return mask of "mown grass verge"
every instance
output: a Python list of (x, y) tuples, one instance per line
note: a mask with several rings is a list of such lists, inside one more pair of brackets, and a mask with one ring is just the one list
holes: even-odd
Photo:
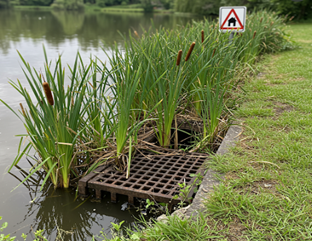
[[(130, 240), (169, 240), (312, 240), (312, 202), (312, 165), (311, 158), (312, 148), (311, 95), (312, 65), (311, 61), (312, 51), (312, 24), (298, 24), (290, 26), (289, 31), (302, 48), (267, 56), (254, 68), (257, 74), (242, 86), (246, 94), (241, 94), (240, 106), (235, 113), (236, 118), (241, 122), (244, 130), (240, 137), (238, 145), (226, 156), (215, 156), (208, 166), (225, 175), (225, 180), (205, 202), (207, 212), (195, 221), (179, 219), (171, 216), (165, 225), (159, 222), (138, 233), (130, 235)], [(124, 240), (117, 236), (113, 240)]]
[(18, 5), (14, 5), (14, 9), (23, 10), (34, 10), (47, 11), (51, 11), (52, 9), (52, 7), (48, 6), (30, 6)]
[(244, 130), (237, 148), (229, 156), (216, 158), (211, 164), (217, 170), (226, 174), (226, 181), (218, 188), (207, 203), (207, 210), (211, 216), (229, 227), (236, 227), (236, 237), (240, 240), (311, 240), (311, 219), (312, 215), (311, 200), (312, 183), (311, 176), (312, 169), (311, 160), (311, 93), (311, 81), (312, 25), (291, 25), (290, 30), (296, 41), (301, 45), (300, 49), (266, 57), (257, 67), (260, 72), (258, 76), (244, 85), (247, 95), (242, 97), (241, 106), (236, 113), (237, 118), (241, 120)]
[(141, 4), (133, 4), (129, 5), (119, 5), (106, 7), (102, 8), (102, 11), (105, 12), (144, 12), (144, 9), (143, 9)]
[(102, 11), (105, 12), (136, 12), (140, 13), (144, 12), (144, 9), (142, 8), (116, 8), (111, 7), (107, 8), (102, 8)]

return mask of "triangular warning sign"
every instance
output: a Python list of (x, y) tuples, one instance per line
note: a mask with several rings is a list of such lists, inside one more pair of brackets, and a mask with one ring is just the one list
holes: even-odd
[[(234, 9), (231, 9), (231, 10), (224, 21), (221, 26), (221, 30), (227, 30), (238, 29), (243, 30), (244, 28), (244, 27), (241, 22)], [(233, 16), (231, 19), (229, 19), (232, 13), (234, 14), (234, 18)]]

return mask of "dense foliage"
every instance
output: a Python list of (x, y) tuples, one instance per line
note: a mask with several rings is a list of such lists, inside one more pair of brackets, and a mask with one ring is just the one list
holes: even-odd
[(53, 4), (51, 6), (56, 10), (80, 10), (84, 8), (83, 4), (83, 0), (54, 0)]
[(9, 7), (9, 0), (0, 0), (0, 8), (5, 8)]
[(312, 5), (311, 0), (303, 0), (299, 1), (291, 0), (215, 0), (174, 0), (174, 7), (175, 11), (182, 12), (189, 12), (199, 14), (212, 14), (219, 15), (219, 8), (222, 6), (247, 6), (248, 10), (253, 11), (253, 10), (266, 8), (275, 11), (281, 15), (287, 15), (290, 17), (294, 16), (297, 19), (306, 19), (312, 17)]

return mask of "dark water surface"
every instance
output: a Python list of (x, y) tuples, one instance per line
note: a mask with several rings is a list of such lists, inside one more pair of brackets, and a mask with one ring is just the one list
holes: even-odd
[[(14, 110), (18, 109), (20, 103), (25, 102), (7, 81), (19, 79), (27, 89), (27, 83), (21, 68), (21, 62), (16, 50), (20, 52), (26, 61), (38, 70), (43, 68), (44, 58), (41, 44), (44, 44), (50, 60), (55, 60), (61, 53), (63, 63), (73, 64), (78, 49), (87, 63), (91, 54), (100, 58), (105, 61), (106, 57), (101, 48), (102, 47), (108, 50), (109, 45), (122, 43), (122, 38), (118, 31), (126, 35), (130, 29), (142, 33), (141, 27), (148, 28), (151, 24), (151, 18), (157, 28), (161, 25), (167, 28), (173, 28), (191, 21), (191, 18), (171, 15), (113, 14), (95, 12), (91, 13), (55, 12), (28, 10), (0, 10), (0, 98), (9, 104)], [(110, 233), (111, 226), (110, 222), (119, 222), (125, 220), (124, 226), (134, 226), (134, 219), (140, 215), (134, 210), (124, 210), (126, 199), (120, 199), (117, 204), (111, 204), (107, 198), (100, 203), (92, 202), (92, 198), (84, 201), (75, 198), (75, 190), (55, 190), (50, 185), (46, 185), (41, 192), (39, 185), (42, 178), (39, 174), (13, 191), (11, 190), (19, 184), (19, 179), (23, 180), (26, 174), (14, 167), (10, 173), (6, 173), (17, 153), (19, 138), (14, 135), (26, 133), (21, 121), (0, 102), (0, 215), (4, 220), (10, 224), (4, 231), (5, 234), (10, 233), (21, 240), (20, 235), (24, 233), (29, 234), (27, 240), (32, 240), (32, 230), (45, 229), (45, 235), (54, 241), (58, 228), (68, 232), (64, 240), (90, 240), (93, 234), (97, 235), (102, 229), (106, 233)], [(30, 170), (30, 165), (24, 157), (18, 165), (26, 172)]]

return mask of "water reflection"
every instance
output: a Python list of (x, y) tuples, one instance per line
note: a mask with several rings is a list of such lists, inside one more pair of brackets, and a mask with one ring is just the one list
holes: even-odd
[[(52, 184), (46, 183), (40, 192), (40, 187), (44, 178), (44, 172), (38, 172), (22, 184), (29, 190), (29, 200), (31, 200), (27, 206), (28, 210), (24, 217), (19, 223), (20, 226), (24, 226), (28, 218), (34, 215), (35, 217), (33, 222), (26, 231), (29, 237), (34, 238), (33, 230), (45, 229), (44, 235), (50, 238), (48, 240), (54, 240), (58, 235), (62, 236), (63, 240), (75, 241), (82, 240), (91, 240), (92, 236), (99, 234), (102, 229), (110, 237), (111, 222), (118, 223), (125, 220), (124, 226), (128, 227), (133, 227), (137, 224), (133, 223), (134, 217), (139, 218), (139, 213), (135, 212), (134, 208), (122, 211), (122, 206), (127, 206), (125, 197), (121, 197), (117, 204), (110, 203), (108, 197), (104, 197), (100, 202), (96, 202), (91, 195), (85, 201), (75, 197), (75, 189), (64, 190), (58, 189), (55, 190)], [(30, 174), (18, 166), (19, 172), (18, 174), (9, 173), (20, 182), (26, 178)]]
[(148, 29), (151, 25), (152, 19), (156, 27), (163, 26), (167, 28), (172, 28), (178, 25), (184, 25), (191, 20), (185, 17), (181, 17), (170, 15), (153, 14), (131, 13), (124, 14), (106, 13), (95, 12), (91, 13), (77, 12), (52, 12), (25, 10), (0, 10), (0, 47), (4, 55), (8, 54), (8, 49), (12, 48), (12, 43), (22, 41), (23, 38), (28, 38), (37, 41), (44, 39), (53, 46), (57, 46), (69, 39), (77, 38), (83, 50), (89, 47), (97, 48), (101, 46), (103, 41), (110, 46), (115, 42), (119, 43), (123, 40), (119, 33), (126, 34), (131, 30), (135, 30), (140, 34), (143, 28)]

